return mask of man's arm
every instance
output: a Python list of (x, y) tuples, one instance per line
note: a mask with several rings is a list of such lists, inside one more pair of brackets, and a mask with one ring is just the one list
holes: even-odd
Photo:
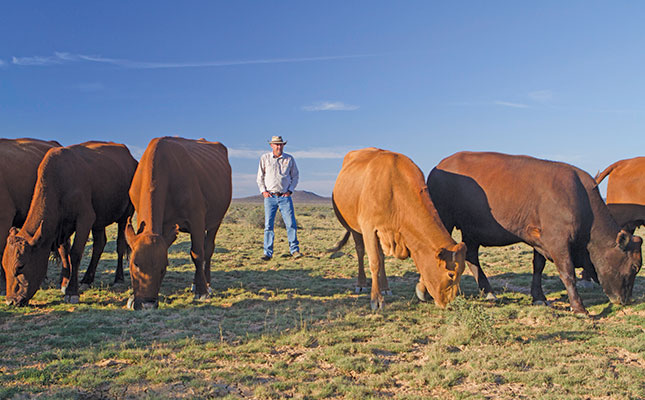
[(294, 192), (296, 187), (299, 180), (299, 171), (296, 164), (295, 160), (296, 159), (292, 157), (292, 163), (290, 171), (291, 182), (286, 192), (290, 194)]

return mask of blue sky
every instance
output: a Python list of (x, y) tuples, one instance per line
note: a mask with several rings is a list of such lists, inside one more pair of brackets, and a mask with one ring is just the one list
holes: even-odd
[(645, 124), (645, 3), (594, 1), (399, 1), (192, 1), (188, 2), (142, 1), (91, 2), (85, 1), (24, 1), (2, 3), (0, 18), (0, 136), (55, 139), (66, 145), (94, 139), (125, 143), (138, 158), (153, 137), (172, 135), (221, 141), (228, 147), (233, 173), (234, 197), (256, 194), (255, 175), (260, 152), (269, 150), (267, 139), (280, 134), (288, 141), (285, 151), (295, 156), (302, 175), (298, 188), (329, 196), (346, 151), (374, 145), (408, 155), (427, 174), (441, 159), (460, 150), (493, 151), (529, 155), (572, 163), (594, 174), (616, 160), (643, 155)]

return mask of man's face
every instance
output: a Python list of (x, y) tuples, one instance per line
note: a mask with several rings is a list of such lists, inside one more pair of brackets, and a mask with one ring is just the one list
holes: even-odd
[(273, 154), (275, 157), (279, 157), (283, 154), (284, 144), (285, 143), (272, 143), (270, 144), (273, 152)]

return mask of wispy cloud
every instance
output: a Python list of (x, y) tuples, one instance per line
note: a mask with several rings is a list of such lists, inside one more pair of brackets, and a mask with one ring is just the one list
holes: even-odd
[(306, 111), (351, 111), (359, 109), (359, 106), (346, 104), (342, 102), (319, 102), (312, 105), (304, 106), (301, 108)]
[(185, 68), (218, 67), (263, 64), (294, 63), (336, 60), (379, 56), (377, 54), (338, 55), (332, 56), (256, 59), (250, 60), (235, 60), (192, 62), (153, 62), (113, 58), (105, 57), (98, 55), (89, 55), (75, 54), (63, 52), (55, 52), (53, 56), (12, 57), (12, 64), (23, 66), (44, 66), (71, 63), (86, 62), (108, 64), (124, 68), (141, 69)]
[(0, 67), (7, 65), (5, 64), (7, 63), (3, 60), (0, 60)]
[(528, 96), (531, 100), (543, 103), (548, 102), (553, 99), (553, 92), (550, 90), (541, 90), (537, 91), (529, 92)]
[(530, 108), (528, 105), (520, 103), (516, 103), (503, 101), (494, 101), (494, 104), (507, 107), (518, 108)]
[[(305, 150), (285, 151), (292, 155), (297, 159), (341, 159), (346, 155), (346, 151), (334, 149), (317, 149), (313, 150)], [(250, 149), (240, 149), (228, 148), (229, 157), (233, 158), (254, 159), (258, 159), (263, 154), (271, 150), (269, 149), (264, 150)]]

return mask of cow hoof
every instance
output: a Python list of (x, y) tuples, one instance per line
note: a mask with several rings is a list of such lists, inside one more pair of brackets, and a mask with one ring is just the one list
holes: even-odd
[(485, 298), (486, 300), (497, 301), (498, 299), (492, 292), (488, 292)]
[(208, 294), (211, 295), (212, 295), (213, 291), (213, 290), (209, 285), (208, 288)]
[(355, 286), (354, 290), (355, 294), (358, 294), (367, 291), (367, 288), (365, 287), (359, 286)]
[(60, 291), (61, 289), (62, 294), (64, 295), (66, 294), (67, 286), (61, 286)]
[(371, 300), (370, 303), (372, 311), (381, 310), (383, 309), (384, 305), (384, 301), (382, 300)]
[(534, 300), (532, 304), (536, 306), (547, 306), (550, 304), (545, 300)]
[(200, 294), (202, 295), (196, 294), (194, 296), (194, 300), (199, 301), (206, 301), (210, 299), (210, 294), (206, 293), (207, 294)]
[(113, 282), (112, 287), (121, 287), (125, 285), (125, 282), (122, 280), (118, 281)]
[(79, 287), (79, 291), (82, 292), (86, 291), (91, 288), (90, 284), (85, 283), (81, 283), (81, 285)]
[(427, 301), (426, 296), (426, 291), (424, 286), (419, 282), (416, 286), (415, 288), (415, 292), (418, 299), (423, 302)]
[(134, 309), (135, 296), (130, 296), (128, 299), (126, 307), (129, 309)]
[(385, 290), (381, 292), (384, 295), (390, 296), (392, 295), (392, 291), (390, 290)]
[(192, 284), (190, 288), (190, 290), (193, 294), (196, 290), (196, 288), (195, 284)]
[(65, 303), (70, 304), (79, 304), (79, 295), (65, 295), (63, 300), (64, 300)]

